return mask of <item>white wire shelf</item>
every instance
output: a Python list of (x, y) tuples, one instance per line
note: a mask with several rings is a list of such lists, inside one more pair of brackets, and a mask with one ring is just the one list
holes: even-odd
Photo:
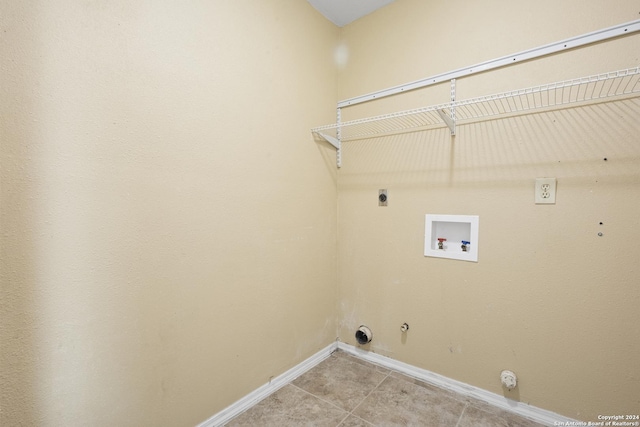
[(338, 148), (341, 142), (360, 139), (377, 137), (399, 133), (445, 127), (449, 126), (453, 135), (456, 126), (467, 124), (487, 119), (575, 106), (631, 97), (640, 96), (640, 66), (637, 67), (564, 81), (523, 89), (409, 110), (316, 127), (311, 130), (314, 136), (329, 141)]

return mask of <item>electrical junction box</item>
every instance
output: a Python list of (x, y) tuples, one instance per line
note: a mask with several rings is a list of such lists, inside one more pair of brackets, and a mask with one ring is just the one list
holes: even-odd
[(425, 238), (424, 255), (430, 257), (446, 258), (474, 262), (478, 262), (478, 255), (479, 217), (470, 215), (451, 215), (427, 214), (425, 217)]

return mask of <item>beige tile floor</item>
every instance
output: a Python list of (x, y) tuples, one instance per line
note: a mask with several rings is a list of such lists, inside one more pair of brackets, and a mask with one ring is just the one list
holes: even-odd
[(364, 427), (377, 426), (522, 427), (536, 427), (542, 425), (476, 400), (441, 389), (390, 370), (369, 363), (340, 351), (336, 351), (327, 359), (226, 424), (227, 427), (254, 426), (314, 426)]

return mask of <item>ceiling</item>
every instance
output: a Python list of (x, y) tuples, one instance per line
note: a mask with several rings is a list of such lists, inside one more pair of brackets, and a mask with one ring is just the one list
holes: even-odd
[(342, 27), (384, 6), (393, 2), (395, 0), (308, 0), (308, 2), (328, 19), (338, 26)]

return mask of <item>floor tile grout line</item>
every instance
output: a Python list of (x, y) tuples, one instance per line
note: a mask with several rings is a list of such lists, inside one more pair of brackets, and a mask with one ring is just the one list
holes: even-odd
[[(376, 425), (356, 415), (350, 413), (345, 419), (341, 421), (341, 424), (349, 418), (352, 417), (356, 418), (366, 424), (366, 425), (375, 427)], [(338, 427), (341, 425), (339, 424), (337, 427)]]
[[(334, 403), (327, 400), (308, 391), (293, 383), (293, 380), (284, 386), (290, 385), (298, 389), (311, 396), (331, 405), (336, 408), (341, 410), (347, 413), (337, 426), (343, 423), (349, 416), (353, 416), (369, 424), (373, 424), (368, 421), (361, 418), (353, 414), (353, 411), (361, 405), (373, 391), (381, 385), (383, 381), (389, 377), (393, 372), (393, 370), (385, 369), (387, 371), (384, 376), (376, 386), (372, 388), (370, 392), (350, 411), (343, 408), (339, 406)], [(349, 363), (360, 363), (352, 360), (348, 360)], [(369, 365), (373, 365), (371, 368), (379, 366), (375, 364), (366, 364)], [(374, 373), (375, 372), (383, 373), (376, 370), (374, 369)], [(332, 353), (330, 356), (334, 354)]]
[[(353, 412), (340, 407), (334, 403), (324, 399), (323, 398), (312, 393), (292, 383), (286, 385), (290, 385), (311, 396), (323, 402), (327, 403), (340, 410), (346, 413), (345, 417), (338, 423), (336, 427), (340, 426), (342, 424), (351, 416), (353, 416), (369, 424), (373, 425), (368, 421), (361, 418), (351, 413)], [(362, 402), (355, 406), (358, 407)], [(375, 390), (376, 386), (372, 391)], [(372, 393), (370, 392), (367, 396)], [(366, 397), (362, 400), (366, 399)]]
[(457, 422), (455, 427), (459, 427), (461, 421), (467, 408), (468, 408), (469, 404), (470, 403), (466, 402), (464, 407)]
[(333, 406), (347, 413), (347, 415), (351, 413), (347, 410), (339, 406), (334, 403), (329, 401), (306, 390), (292, 383), (288, 384), (300, 390), (309, 395)]
[[(389, 371), (379, 383), (374, 387), (371, 390), (354, 408), (350, 411), (350, 415), (352, 415), (360, 419), (363, 419), (353, 414), (353, 412), (363, 404), (366, 400), (383, 382), (391, 375), (392, 371)], [(367, 422), (369, 421), (365, 420), (363, 420)]]
[(345, 418), (340, 421), (340, 423), (335, 427), (339, 427), (344, 424), (344, 423), (348, 418), (353, 417), (354, 417), (360, 420), (368, 425), (375, 426), (374, 424), (355, 415), (351, 413), (348, 413), (345, 417)]
[(346, 419), (347, 419), (352, 415), (349, 413), (347, 413), (345, 417), (342, 419), (341, 420), (336, 426), (336, 427), (340, 427), (344, 423)]
[[(337, 408), (348, 413), (340, 422), (337, 426), (343, 423), (349, 416), (353, 416), (369, 424), (374, 425), (368, 421), (361, 418), (353, 414), (353, 410), (354, 411), (390, 376), (395, 371), (388, 369), (384, 369), (387, 371), (384, 376), (375, 387), (373, 387), (367, 395), (350, 411), (338, 406), (332, 402), (326, 400), (321, 397), (314, 394), (296, 385), (291, 382), (289, 384), (302, 391), (324, 402), (328, 403)], [(355, 361), (347, 360), (351, 363), (359, 363)], [(374, 369), (374, 373), (375, 372), (383, 373), (375, 369)], [(379, 365), (370, 364), (377, 367)]]
[[(362, 405), (371, 394), (390, 376), (393, 371), (388, 369), (384, 369), (387, 371), (383, 378), (379, 382), (376, 386), (371, 389), (363, 398), (348, 414), (341, 422), (338, 426), (344, 422), (348, 418), (352, 416), (361, 420), (367, 424), (374, 426), (374, 424), (358, 416), (353, 413), (358, 407)], [(372, 363), (362, 364), (364, 366), (369, 366), (373, 368), (374, 372), (383, 373), (375, 368), (381, 368), (380, 366)], [(360, 362), (352, 360), (349, 360), (350, 363), (354, 363), (361, 364)]]

